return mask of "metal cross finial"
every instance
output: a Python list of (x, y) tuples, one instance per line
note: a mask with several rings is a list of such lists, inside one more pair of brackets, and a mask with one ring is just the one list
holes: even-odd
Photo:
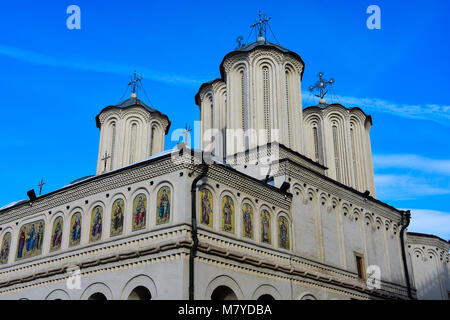
[(100, 160), (104, 161), (104, 171), (106, 171), (107, 162), (109, 158), (111, 158), (110, 154), (109, 156), (106, 150), (105, 152), (105, 153), (104, 157)]
[(189, 132), (193, 131), (192, 130), (189, 126), (189, 130), (188, 127), (188, 125), (186, 124), (185, 130), (183, 132), (184, 140), (186, 145), (188, 145), (187, 139), (189, 134)]
[(271, 18), (266, 18), (268, 17), (264, 14), (263, 16), (260, 10), (259, 12), (259, 20), (255, 20), (255, 24), (254, 24), (249, 27), (253, 28), (256, 27), (258, 31), (259, 38), (263, 37), (263, 33), (264, 34), (264, 38), (266, 38), (266, 28), (267, 24)]
[(39, 196), (41, 196), (42, 192), (43, 185), (44, 185), (46, 184), (43, 179), (42, 177), (40, 183), (36, 186), (39, 186), (40, 187), (39, 192)]
[(141, 81), (143, 79), (142, 77), (138, 77), (135, 69), (133, 77), (131, 77), (131, 80), (128, 85), (130, 86), (131, 84), (132, 88), (132, 94), (135, 94), (137, 83)]
[(327, 94), (328, 90), (327, 88), (334, 83), (334, 79), (326, 80), (328, 79), (323, 78), (323, 72), (319, 72), (318, 77), (320, 78), (319, 79), (315, 84), (310, 86), (309, 88), (310, 92), (316, 91), (318, 93), (313, 93), (315, 96), (320, 98), (319, 104), (320, 103), (326, 104), (325, 103), (324, 96)]

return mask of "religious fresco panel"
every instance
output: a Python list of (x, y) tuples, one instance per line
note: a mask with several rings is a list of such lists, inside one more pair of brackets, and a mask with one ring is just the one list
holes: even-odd
[(124, 200), (122, 199), (118, 199), (116, 200), (115, 200), (112, 206), (111, 217), (111, 224), (110, 235), (111, 237), (115, 236), (120, 235), (123, 233), (123, 229), (124, 215), (125, 209)]
[(103, 209), (101, 206), (98, 206), (94, 207), (91, 214), (90, 231), (89, 242), (94, 242), (100, 240), (102, 236), (102, 231), (103, 213)]
[(20, 260), (26, 258), (32, 257), (38, 255), (42, 253), (42, 247), (44, 234), (45, 224), (44, 220), (40, 220), (30, 223), (26, 224), (21, 227), (19, 232), (17, 249), (16, 260)]
[(60, 249), (61, 247), (62, 242), (63, 224), (63, 219), (61, 216), (56, 218), (53, 224), (52, 229), (51, 236), (50, 251), (55, 251)]
[(229, 232), (234, 233), (234, 203), (231, 197), (229, 196), (224, 196), (222, 199), (221, 205), (222, 211), (222, 230), (225, 231)]
[(288, 220), (284, 217), (279, 217), (278, 222), (278, 244), (280, 248), (289, 249), (290, 249), (290, 243), (289, 228), (289, 224)]
[(212, 195), (210, 191), (206, 189), (203, 189), (200, 194), (201, 204), (201, 224), (211, 227), (213, 226), (213, 199)]
[(157, 225), (169, 222), (170, 220), (171, 195), (171, 192), (169, 187), (168, 186), (164, 186), (159, 189), (157, 196), (157, 206), (156, 223)]
[(243, 227), (243, 236), (248, 238), (253, 239), (253, 227), (254, 223), (253, 216), (253, 209), (251, 205), (245, 202), (242, 206)]
[(80, 212), (79, 212), (72, 214), (70, 225), (70, 226), (69, 247), (74, 246), (80, 244), (81, 237), (82, 223), (82, 216)]
[(266, 210), (265, 209), (261, 211), (261, 241), (265, 243), (271, 244), (271, 232), (270, 213)]
[(11, 246), (11, 233), (9, 232), (7, 232), (3, 237), (1, 244), (0, 255), (0, 264), (4, 264), (8, 263), (9, 254)]
[(137, 195), (134, 199), (133, 203), (132, 220), (132, 231), (135, 231), (140, 230), (145, 228), (146, 224), (147, 202), (147, 198), (145, 194), (142, 193)]

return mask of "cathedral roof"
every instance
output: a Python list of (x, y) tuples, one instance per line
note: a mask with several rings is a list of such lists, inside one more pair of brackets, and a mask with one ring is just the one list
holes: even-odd
[[(283, 53), (287, 54), (291, 56), (295, 59), (302, 63), (303, 67), (305, 64), (301, 57), (296, 53), (285, 48), (280, 45), (269, 42), (259, 41), (261, 42), (254, 42), (242, 47), (228, 53), (223, 59), (220, 66), (220, 72), (223, 80), (224, 78), (224, 71), (223, 64), (226, 59), (234, 55), (239, 54), (243, 52), (250, 52), (257, 49), (265, 48), (269, 49), (274, 49)], [(304, 66), (301, 75), (301, 80), (303, 76)]]
[(138, 98), (130, 97), (130, 98), (115, 105), (112, 105), (108, 106), (101, 110), (101, 111), (96, 117), (96, 122), (97, 128), (100, 128), (100, 122), (99, 118), (100, 114), (108, 110), (114, 109), (115, 108), (124, 109), (136, 106), (140, 106), (142, 107), (151, 113), (156, 113), (161, 116), (167, 119), (168, 123), (168, 125), (166, 128), (166, 134), (167, 134), (170, 128), (171, 123), (167, 115), (164, 114), (157, 110), (152, 107), (149, 106), (139, 99)]
[[(220, 65), (220, 70), (221, 78), (216, 79), (208, 82), (203, 83), (200, 87), (195, 97), (195, 101), (198, 106), (199, 104), (199, 94), (204, 87), (209, 85), (215, 82), (220, 80), (224, 81), (225, 77), (225, 74), (223, 65), (225, 60), (234, 55), (240, 54), (244, 52), (250, 52), (257, 49), (265, 48), (269, 49), (274, 49), (278, 51), (289, 55), (300, 62), (305, 67), (305, 64), (301, 57), (296, 53), (285, 48), (280, 45), (269, 42), (259, 41), (261, 42), (254, 42), (230, 52), (224, 57)], [(304, 67), (303, 67), (301, 75), (301, 80), (303, 77)]]
[(327, 104), (326, 103), (324, 104), (319, 103), (318, 105), (310, 106), (307, 107), (302, 110), (304, 111), (318, 109), (323, 110), (329, 107), (337, 107), (345, 109), (350, 111), (354, 110), (358, 110), (362, 112), (366, 118), (366, 121), (369, 121), (371, 125), (373, 125), (372, 121), (372, 117), (364, 112), (361, 108), (357, 107), (346, 107), (341, 104), (337, 103)]

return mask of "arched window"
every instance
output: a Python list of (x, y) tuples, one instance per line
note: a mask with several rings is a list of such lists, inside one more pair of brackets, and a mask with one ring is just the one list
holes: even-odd
[(350, 133), (351, 140), (352, 156), (353, 171), (354, 173), (355, 187), (358, 188), (359, 188), (358, 177), (358, 172), (356, 156), (356, 142), (355, 131), (353, 127), (353, 124), (351, 124)]
[(145, 287), (142, 286), (138, 286), (131, 292), (128, 298), (128, 300), (151, 300), (151, 294), (149, 290)]
[(272, 295), (268, 294), (264, 294), (260, 296), (257, 300), (258, 301), (274, 301), (275, 299)]
[(103, 294), (99, 292), (98, 292), (96, 293), (95, 293), (90, 296), (89, 296), (88, 300), (107, 300), (106, 296)]
[(111, 160), (109, 163), (109, 168), (112, 169), (113, 167), (114, 156), (116, 149), (116, 124), (114, 121), (111, 125), (111, 143), (109, 147), (111, 151)]
[(220, 286), (216, 288), (211, 295), (211, 300), (216, 300), (214, 301), (221, 300), (237, 300), (237, 296), (236, 295), (232, 289), (226, 286)]
[(271, 126), (270, 121), (270, 86), (269, 69), (266, 65), (262, 68), (263, 74), (263, 94), (264, 116), (264, 127), (266, 131), (267, 141), (268, 142), (270, 142), (271, 138), (271, 134), (270, 130)]
[(290, 73), (288, 69), (286, 69), (285, 76), (285, 97), (286, 105), (287, 125), (288, 134), (287, 132), (288, 143), (288, 146), (291, 146), (291, 127), (290, 112), (289, 107), (290, 109), (289, 99), (290, 101), (290, 87), (289, 89), (290, 83)]
[(341, 182), (341, 166), (340, 162), (339, 145), (338, 146), (339, 141), (338, 137), (337, 126), (335, 125), (333, 125), (332, 129), (333, 139), (334, 151), (334, 155), (336, 174), (336, 180), (340, 182)]
[(135, 123), (133, 123), (131, 127), (130, 144), (130, 156), (129, 161), (130, 163), (134, 163), (136, 156), (135, 158), (136, 146), (137, 128), (137, 124)]
[(214, 106), (213, 104), (212, 97), (210, 97), (210, 129), (213, 129), (214, 127)]
[(317, 162), (319, 162), (320, 158), (319, 151), (319, 144), (318, 129), (315, 125), (313, 128), (314, 150), (315, 160)]

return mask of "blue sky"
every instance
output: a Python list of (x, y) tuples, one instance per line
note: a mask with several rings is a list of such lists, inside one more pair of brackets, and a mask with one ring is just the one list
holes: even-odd
[[(449, 1), (330, 1), (147, 1), (77, 1), (36, 1), (4, 2), (0, 4), (0, 102), (2, 109), (0, 132), (0, 176), (1, 182), (0, 207), (14, 201), (26, 198), (26, 191), (36, 186), (42, 176), (46, 181), (44, 192), (53, 191), (80, 177), (95, 173), (99, 134), (94, 118), (103, 107), (118, 103), (134, 69), (143, 74), (145, 87), (154, 106), (169, 116), (172, 122), (172, 131), (198, 119), (199, 115), (194, 96), (202, 82), (219, 77), (219, 65), (223, 57), (236, 46), (235, 40), (240, 34), (246, 38), (259, 9), (271, 16), (271, 27), (281, 45), (299, 54), (306, 63), (303, 81), (304, 90), (315, 81), (319, 70), (336, 80), (334, 101), (349, 106), (359, 106), (373, 118), (372, 138), (377, 198), (399, 208), (413, 210), (412, 231), (432, 233), (450, 239), (450, 101), (448, 90), (450, 68), (448, 36), (450, 29), (447, 19), (450, 6)], [(70, 30), (66, 28), (67, 6), (75, 4), (81, 8), (81, 30)], [(381, 10), (381, 30), (369, 30), (366, 26), (367, 6), (377, 4)], [(310, 94), (304, 94), (304, 108), (312, 103)], [(168, 135), (165, 148), (175, 145)]]

